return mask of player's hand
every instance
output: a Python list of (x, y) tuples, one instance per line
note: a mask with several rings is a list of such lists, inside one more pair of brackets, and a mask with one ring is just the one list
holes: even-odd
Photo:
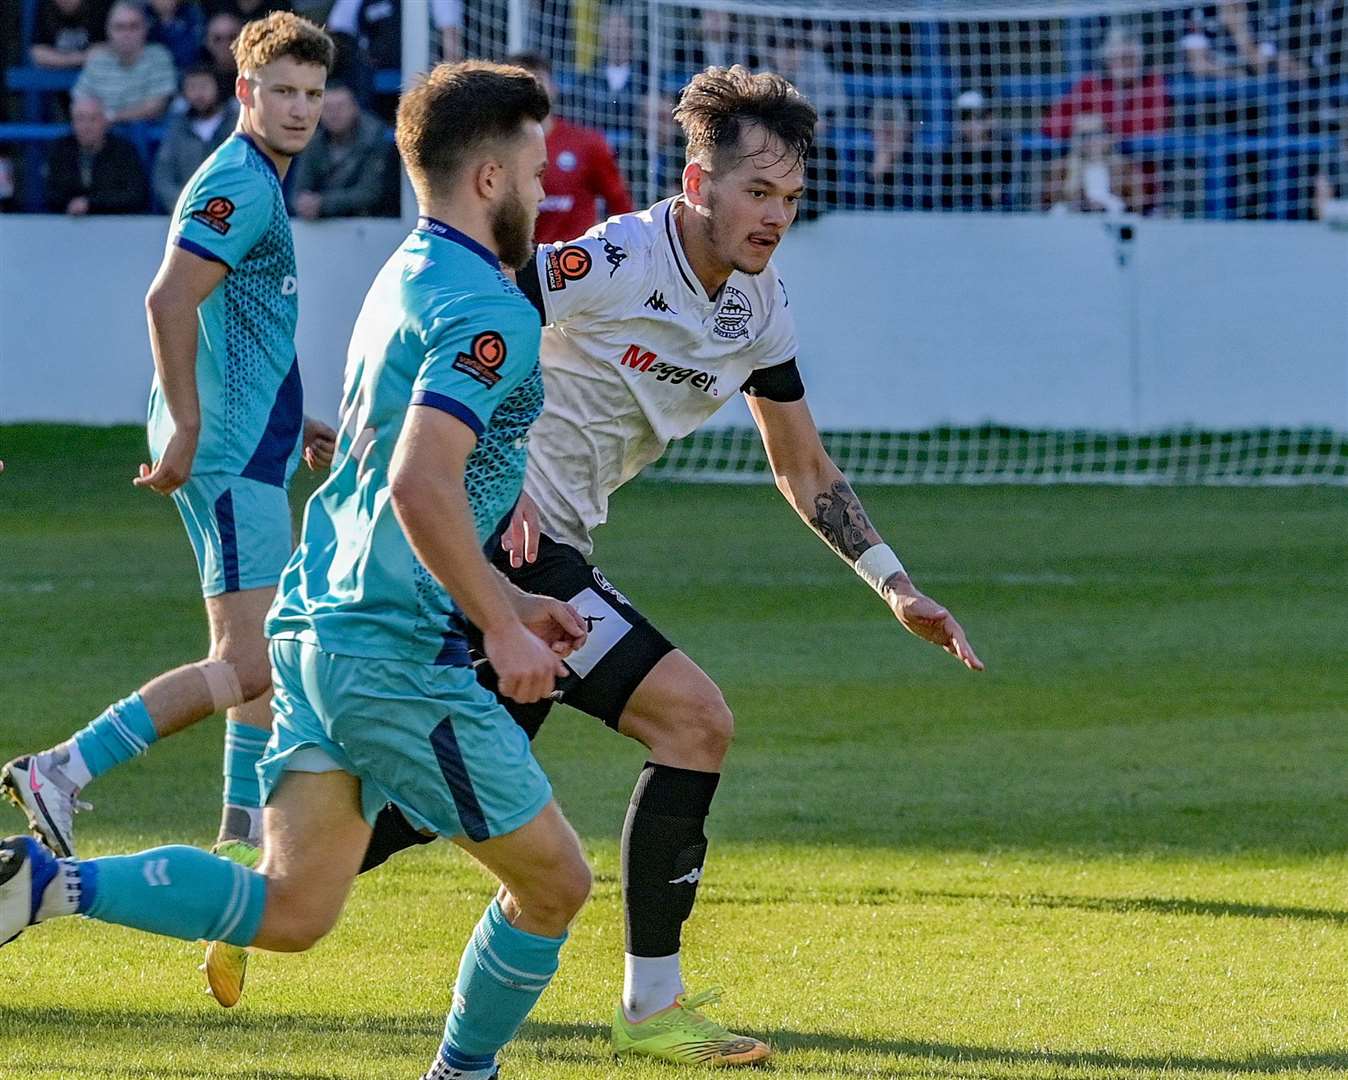
[(584, 620), (576, 609), (568, 603), (546, 596), (522, 592), (512, 598), (512, 604), (522, 623), (536, 636), (550, 647), (556, 656), (566, 657), (584, 645), (587, 635)]
[(886, 583), (886, 599), (895, 616), (904, 628), (918, 637), (938, 646), (961, 662), (971, 671), (984, 671), (984, 665), (974, 652), (960, 624), (944, 607), (919, 591), (905, 575), (897, 575)]
[(303, 437), (303, 458), (310, 471), (318, 471), (330, 468), (335, 450), (336, 433), (331, 427), (317, 419), (306, 417), (304, 422)]
[(169, 495), (183, 485), (190, 477), (197, 444), (197, 432), (180, 428), (176, 429), (161, 457), (153, 466), (142, 464), (139, 469), (139, 475), (132, 481), (135, 486), (150, 489), (162, 495)]
[(526, 493), (521, 493), (509, 525), (502, 538), (502, 548), (508, 553), (510, 566), (519, 569), (525, 562), (532, 563), (536, 561), (539, 544), (539, 516), (537, 504)]
[(554, 691), (557, 678), (568, 674), (560, 659), (543, 640), (527, 629), (521, 621), (513, 620), (503, 627), (484, 634), (484, 651), (498, 677), (498, 686), (501, 693), (523, 705), (542, 700)]

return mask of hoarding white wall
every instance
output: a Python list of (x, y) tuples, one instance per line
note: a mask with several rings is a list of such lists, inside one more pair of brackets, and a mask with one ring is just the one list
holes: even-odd
[[(801, 361), (815, 414), (826, 429), (911, 429), (949, 423), (1143, 430), (1164, 426), (1325, 426), (1348, 432), (1348, 234), (1309, 224), (1139, 221), (1127, 233), (1097, 217), (842, 214), (797, 226), (777, 257), (801, 337)], [(106, 423), (142, 420), (150, 371), (141, 299), (162, 254), (163, 218), (73, 220), (45, 217), (0, 217), (0, 421), (53, 420)], [(331, 418), (337, 407), (347, 337), (368, 283), (403, 231), (398, 222), (353, 221), (296, 225), (301, 300), (298, 345), (310, 412)], [(738, 403), (720, 414), (725, 422), (748, 422)]]

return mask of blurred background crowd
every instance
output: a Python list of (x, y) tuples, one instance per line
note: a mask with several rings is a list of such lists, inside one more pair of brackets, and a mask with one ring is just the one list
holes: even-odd
[[(548, 83), (557, 112), (548, 134), (552, 161), (541, 233), (570, 237), (601, 215), (677, 191), (683, 156), (670, 114), (680, 84), (703, 65), (741, 63), (784, 73), (817, 105), (821, 120), (804, 217), (842, 210), (1105, 213), (1281, 220), (1333, 216), (1348, 177), (1348, 100), (1342, 93), (1347, 0), (1218, 0), (1208, 4), (1144, 5), (1108, 16), (1037, 14), (1035, 1), (1006, 6), (1006, 18), (960, 18), (907, 4), (877, 5), (873, 19), (781, 17), (769, 3), (752, 14), (602, 0), (535, 0), (529, 9), (527, 63)], [(340, 48), (317, 136), (286, 180), (292, 213), (305, 219), (397, 214), (401, 179), (390, 132), (401, 76), (402, 0), (14, 0), (0, 13), (4, 86), (0, 98), (0, 210), (71, 214), (168, 213), (189, 175), (235, 126), (233, 41), (244, 22), (278, 9), (294, 10), (328, 26)], [(435, 57), (507, 57), (505, 0), (407, 0), (430, 20)]]

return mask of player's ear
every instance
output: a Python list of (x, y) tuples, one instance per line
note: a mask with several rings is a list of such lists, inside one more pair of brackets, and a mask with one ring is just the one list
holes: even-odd
[(235, 90), (235, 96), (243, 106), (251, 108), (254, 104), (253, 96), (254, 90), (252, 81), (241, 72), (236, 79)]
[(476, 195), (487, 201), (494, 201), (504, 178), (502, 166), (497, 162), (489, 158), (481, 161), (475, 170), (473, 176)]
[(700, 207), (707, 204), (705, 185), (710, 175), (699, 162), (691, 161), (685, 166), (682, 179), (684, 196), (690, 204)]

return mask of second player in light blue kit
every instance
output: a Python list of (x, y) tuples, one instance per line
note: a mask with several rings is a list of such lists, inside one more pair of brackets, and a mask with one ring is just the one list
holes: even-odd
[(29, 837), (0, 842), (0, 943), (34, 922), (76, 913), (181, 938), (216, 938), (235, 946), (295, 952), (309, 947), (335, 924), (368, 846), (373, 818), (389, 800), (415, 824), (456, 841), (498, 876), (504, 887), (488, 907), (463, 953), (446, 1033), (425, 1080), (486, 1080), (497, 1075), (496, 1057), (553, 977), (569, 924), (588, 894), (591, 876), (575, 834), (560, 812), (522, 729), (474, 676), (464, 635), (466, 619), (479, 628), (503, 693), (523, 703), (543, 699), (566, 670), (560, 659), (585, 641), (584, 625), (570, 605), (515, 589), (488, 561), (522, 491), (529, 428), (542, 407), (538, 316), (501, 268), (528, 260), (547, 153), (541, 126), (549, 101), (534, 78), (520, 69), (472, 62), (437, 68), (399, 104), (398, 142), (423, 214), (417, 228), (380, 271), (357, 320), (349, 353), (343, 415), (334, 472), (308, 503), (300, 545), (287, 566), (268, 623), (274, 679), (275, 728), (258, 771), (266, 804), (264, 858), (256, 872), (190, 847), (169, 847), (120, 858), (60, 861)]
[[(159, 675), (55, 747), (11, 761), (2, 771), (5, 790), (27, 815), (33, 831), (59, 854), (74, 855), (73, 817), (87, 784), (155, 743), (219, 711), (226, 711), (224, 807), (217, 849), (250, 865), (257, 862), (262, 810), (255, 768), (269, 734), (271, 677), (262, 623), (294, 543), (287, 487), (303, 452), (315, 468), (331, 459), (332, 431), (305, 416), (294, 338), (298, 314), (298, 285), (293, 239), (282, 190), (284, 172), (315, 133), (334, 44), (316, 24), (279, 12), (247, 25), (237, 39), (239, 127), (200, 167), (186, 186), (172, 217), (163, 263), (145, 301), (156, 373), (149, 408), (148, 437), (153, 466), (142, 466), (136, 485), (172, 498), (182, 518), (199, 567), (211, 639), (207, 658)], [(223, 1005), (237, 1002), (246, 957), (235, 951), (225, 981), (212, 980), (212, 990)]]

